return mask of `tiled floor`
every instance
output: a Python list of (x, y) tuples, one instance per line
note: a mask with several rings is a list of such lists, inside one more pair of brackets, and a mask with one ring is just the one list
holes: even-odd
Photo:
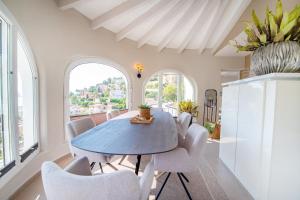
[[(218, 141), (209, 140), (201, 164), (199, 173), (190, 174), (186, 174), (190, 181), (187, 186), (194, 200), (207, 200), (250, 200), (252, 199), (250, 195), (228, 170), (218, 158), (219, 145)], [(36, 176), (23, 190), (14, 195), (14, 200), (42, 200), (46, 199), (43, 190), (41, 178), (40, 176)], [(170, 178), (164, 190), (161, 195), (160, 199), (164, 200), (188, 199), (177, 177), (173, 174)], [(132, 155), (124, 161), (122, 165), (118, 165), (118, 160), (114, 161), (113, 165), (120, 169), (126, 169), (133, 170), (135, 165), (136, 158)], [(153, 181), (152, 189), (149, 199), (155, 199), (155, 196), (160, 188), (163, 181), (166, 176), (166, 174)], [(72, 159), (68, 157), (59, 161), (59, 165), (64, 166)], [(143, 160), (141, 170), (145, 164), (149, 160), (149, 156), (145, 156), (141, 159)], [(105, 165), (104, 170), (106, 173), (114, 171), (111, 167)], [(99, 174), (99, 169), (95, 167), (94, 172)]]

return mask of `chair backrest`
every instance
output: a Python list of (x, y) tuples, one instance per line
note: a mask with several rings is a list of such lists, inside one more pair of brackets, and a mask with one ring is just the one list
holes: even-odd
[(118, 110), (114, 110), (110, 111), (107, 111), (106, 116), (107, 120), (109, 120), (118, 116), (119, 114), (120, 116), (120, 111)]
[(183, 136), (185, 136), (186, 135), (190, 124), (191, 118), (192, 117), (190, 113), (185, 112), (181, 112), (177, 119), (177, 121), (179, 126), (178, 127), (178, 132)]
[(71, 121), (67, 123), (67, 135), (69, 140), (70, 140), (78, 135), (79, 135), (84, 132), (96, 126), (93, 120), (89, 117), (81, 119)]
[(85, 176), (91, 176), (92, 174), (90, 167), (89, 161), (87, 157), (78, 157), (80, 158), (75, 158), (75, 160), (70, 163), (70, 164), (66, 166), (64, 170), (72, 174), (80, 175)]
[(208, 136), (208, 132), (207, 129), (202, 126), (198, 124), (194, 123), (189, 128), (187, 134), (185, 138), (184, 144), (184, 148), (187, 149), (188, 152), (192, 160), (198, 165), (199, 165), (201, 157), (201, 155), (206, 144)]
[[(59, 199), (68, 200), (91, 200), (95, 199), (110, 200), (121, 200), (126, 199), (139, 200), (140, 196), (140, 189), (138, 177), (131, 171), (119, 171), (111, 173), (99, 175), (91, 176), (84, 176), (70, 173), (62, 169), (53, 162), (44, 162), (42, 166), (42, 175), (43, 185), (45, 190), (46, 196), (48, 200), (55, 200)], [(71, 171), (74, 172), (75, 166), (79, 163), (75, 163)], [(77, 173), (79, 172), (77, 167), (76, 171)], [(82, 166), (82, 162), (79, 164)], [(86, 163), (88, 168), (88, 163)]]

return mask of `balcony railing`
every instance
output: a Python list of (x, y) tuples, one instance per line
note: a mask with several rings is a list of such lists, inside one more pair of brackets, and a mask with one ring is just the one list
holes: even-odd
[[(102, 123), (106, 121), (107, 121), (106, 116), (106, 112), (100, 112), (102, 113), (97, 113), (82, 115), (74, 115), (70, 116), (70, 120), (73, 121), (71, 120), (83, 119), (81, 118), (91, 117), (93, 120), (97, 125)], [(124, 110), (120, 110), (120, 114), (122, 114), (128, 112), (128, 110), (126, 109)]]

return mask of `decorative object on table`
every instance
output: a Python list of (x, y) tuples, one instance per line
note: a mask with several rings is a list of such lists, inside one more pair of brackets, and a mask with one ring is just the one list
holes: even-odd
[(209, 122), (213, 122), (215, 123), (217, 119), (217, 91), (214, 89), (207, 89), (205, 92), (204, 106), (203, 119), (203, 126), (207, 121)]
[(153, 122), (154, 118), (152, 115), (149, 119), (144, 118), (139, 115), (136, 116), (130, 119), (130, 122), (133, 124), (151, 124)]
[(278, 72), (283, 73), (300, 72), (300, 4), (295, 6), (295, 8), (290, 12), (283, 12), (281, 0), (277, 0), (276, 11), (274, 14), (268, 7), (266, 10), (265, 22), (261, 22), (253, 9), (252, 14), (253, 25), (247, 22), (244, 31), (247, 36), (247, 40), (245, 44), (238, 44), (236, 41), (233, 45), (240, 51), (253, 51), (251, 62), (251, 69), (256, 75), (260, 75)]
[(178, 106), (179, 108), (179, 112), (181, 113), (186, 112), (191, 114), (192, 116), (190, 124), (191, 126), (194, 117), (197, 118), (198, 116), (198, 105), (194, 104), (196, 103), (190, 100), (186, 100), (188, 101), (183, 101), (179, 102)]
[(134, 66), (137, 71), (137, 78), (141, 78), (141, 73), (143, 72), (144, 68), (143, 64), (135, 64)]
[(139, 106), (140, 117), (145, 118), (147, 120), (149, 120), (151, 117), (150, 111), (151, 107), (150, 106), (146, 104), (143, 104)]

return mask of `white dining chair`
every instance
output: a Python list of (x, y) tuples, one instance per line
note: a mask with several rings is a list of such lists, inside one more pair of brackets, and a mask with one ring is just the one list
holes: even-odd
[(191, 114), (186, 112), (181, 112), (176, 121), (177, 130), (178, 134), (178, 145), (181, 146), (183, 145), (185, 138), (186, 135), (191, 122), (192, 116)]
[(119, 110), (109, 110), (111, 111), (107, 111), (106, 114), (106, 119), (109, 120), (114, 118), (120, 115), (121, 114)]
[(208, 134), (208, 130), (198, 124), (193, 123), (188, 129), (187, 134), (182, 147), (179, 147), (172, 151), (164, 153), (154, 155), (154, 169), (160, 171), (165, 172), (169, 172), (156, 198), (157, 200), (160, 195), (172, 172), (176, 173), (187, 194), (190, 200), (192, 199), (190, 194), (183, 180), (184, 178), (188, 183), (189, 181), (183, 173), (188, 172), (198, 172), (202, 152), (207, 140)]
[(144, 200), (148, 199), (153, 179), (154, 173), (153, 160), (147, 165), (141, 178), (140, 178), (130, 171), (126, 170), (103, 174), (93, 176), (89, 167), (89, 162), (86, 156), (81, 158), (74, 160), (70, 165), (63, 169), (53, 162), (48, 161), (43, 163), (41, 172), (43, 184), (46, 196), (48, 200), (92, 200), (96, 199), (107, 200), (122, 200), (126, 199), (135, 200)]
[(71, 140), (75, 137), (95, 127), (96, 125), (92, 119), (88, 117), (86, 118), (71, 121), (67, 123), (67, 134), (69, 142), (69, 147), (73, 157), (81, 157), (85, 156), (88, 157), (89, 161), (91, 161), (91, 168), (92, 170), (94, 166), (97, 162), (98, 163), (102, 173), (103, 173), (102, 163), (106, 163), (107, 164), (114, 169), (116, 169), (116, 167), (115, 167), (110, 164), (112, 157), (111, 155), (106, 155), (98, 153), (83, 150), (75, 147), (71, 144)]

